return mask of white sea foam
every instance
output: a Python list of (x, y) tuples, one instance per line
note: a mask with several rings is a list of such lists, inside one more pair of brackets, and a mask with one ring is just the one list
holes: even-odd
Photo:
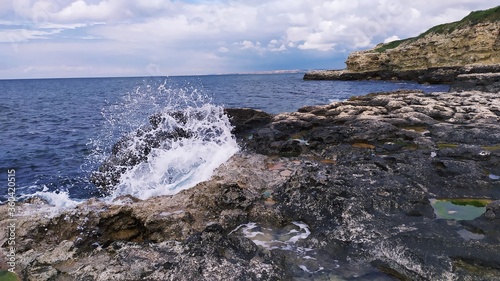
[(247, 238), (251, 240), (258, 246), (270, 250), (274, 250), (278, 249), (283, 251), (287, 251), (291, 253), (288, 257), (304, 272), (310, 274), (315, 274), (323, 271), (325, 268), (322, 264), (326, 262), (330, 268), (339, 268), (338, 260), (328, 260), (318, 259), (318, 254), (316, 249), (304, 246), (311, 233), (308, 225), (299, 221), (293, 221), (292, 223), (281, 228), (269, 227), (264, 227), (254, 222), (240, 225), (228, 234), (231, 235), (234, 233), (240, 233)]
[[(222, 107), (211, 104), (195, 91), (190, 94), (185, 90), (174, 91), (170, 89), (167, 91), (164, 84), (157, 90), (162, 94), (154, 99), (150, 98), (144, 98), (155, 103), (155, 111), (159, 108), (158, 101), (162, 95), (165, 102), (160, 112), (162, 121), (159, 127), (151, 131), (151, 134), (176, 131), (189, 136), (184, 136), (163, 139), (158, 147), (151, 150), (146, 160), (126, 171), (121, 177), (120, 182), (109, 199), (124, 195), (131, 195), (138, 198), (143, 199), (161, 195), (170, 195), (191, 187), (210, 178), (214, 170), (229, 159), (239, 149), (235, 139), (231, 132), (232, 126)], [(129, 144), (131, 151), (144, 144), (144, 136), (135, 136)], [(135, 104), (139, 104), (144, 108), (144, 104), (136, 102), (136, 99), (132, 99)], [(111, 118), (114, 123), (115, 118)]]
[(70, 198), (68, 192), (56, 192), (40, 191), (33, 194), (33, 195), (41, 198), (47, 201), (48, 204), (56, 208), (57, 209), (68, 209), (76, 207), (82, 201), (78, 201)]
[(324, 269), (323, 267), (319, 267), (317, 270), (313, 271), (309, 270), (306, 265), (299, 265), (299, 269), (300, 268), (305, 272), (314, 274), (315, 273), (322, 271)]
[[(146, 161), (137, 165), (122, 175), (120, 183), (113, 193), (112, 198), (128, 194), (141, 199), (145, 199), (153, 196), (174, 194), (184, 189), (192, 187), (198, 183), (209, 179), (216, 168), (228, 160), (238, 150), (238, 146), (231, 132), (231, 128), (228, 118), (223, 113), (223, 108), (205, 103), (202, 107), (185, 109), (186, 123), (176, 121), (172, 118), (166, 118), (165, 126), (179, 128), (191, 135), (186, 138), (168, 139), (158, 148), (152, 150)], [(164, 117), (168, 117), (168, 113), (164, 113)]]
[[(231, 133), (232, 127), (228, 118), (225, 114), (222, 106), (213, 105), (210, 99), (195, 88), (177, 88), (166, 81), (158, 86), (151, 86), (139, 87), (134, 91), (125, 95), (122, 100), (110, 105), (108, 109), (103, 109), (102, 114), (106, 121), (102, 126), (102, 133), (89, 141), (89, 145), (93, 146), (93, 152), (81, 168), (89, 173), (96, 169), (110, 155), (113, 144), (128, 134), (134, 137), (130, 144), (132, 150), (145, 142), (136, 133), (139, 128), (149, 126), (149, 117), (154, 114), (160, 114), (163, 121), (158, 128), (153, 129), (150, 133), (163, 132), (171, 132), (175, 130), (181, 130), (188, 133), (189, 137), (168, 138), (150, 152), (146, 160), (132, 168), (122, 175), (120, 183), (111, 195), (103, 200), (110, 202), (122, 195), (130, 195), (142, 199), (146, 199), (154, 196), (174, 194), (209, 179), (212, 175), (214, 170), (229, 159), (239, 149), (235, 139)], [(73, 208), (85, 200), (74, 200), (67, 191), (50, 192), (47, 188), (29, 196), (34, 196), (42, 198), (50, 205), (47, 209), (52, 215)]]
[(42, 205), (45, 207), (41, 208), (39, 206), (35, 208), (30, 208), (29, 205), (23, 210), (22, 215), (28, 215), (31, 213), (42, 214), (47, 217), (53, 217), (57, 215), (66, 210), (75, 208), (79, 204), (83, 202), (82, 200), (77, 200), (70, 198), (68, 191), (63, 192), (59, 192), (49, 191), (45, 188), (41, 191), (39, 191), (31, 195), (22, 196), (21, 199), (25, 199), (28, 197), (37, 197), (42, 199), (46, 201), (48, 205)]
[(301, 247), (296, 245), (297, 241), (307, 239), (311, 233), (308, 226), (305, 223), (293, 221), (292, 224), (280, 229), (267, 228), (260, 226), (256, 223), (252, 222), (241, 225), (230, 233), (240, 231), (247, 238), (251, 239), (255, 244), (271, 250), (276, 249), (288, 250), (303, 253), (313, 251), (313, 249)]
[(289, 232), (289, 234), (294, 234), (288, 241), (292, 243), (296, 243), (297, 241), (302, 239), (306, 239), (311, 233), (308, 227), (305, 223), (299, 222), (291, 222), (295, 225), (298, 226), (300, 230), (296, 230), (294, 229)]

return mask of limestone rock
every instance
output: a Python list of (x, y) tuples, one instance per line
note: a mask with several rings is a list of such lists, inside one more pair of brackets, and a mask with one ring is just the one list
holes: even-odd
[[(484, 65), (500, 64), (500, 46), (499, 42), (500, 20), (486, 20), (477, 22), (467, 17), (462, 20), (463, 24), (458, 24), (458, 27), (452, 28), (452, 23), (447, 31), (445, 26), (442, 31), (436, 28), (431, 29), (420, 36), (402, 41), (399, 45), (392, 43), (397, 46), (393, 48), (389, 47), (391, 43), (377, 47), (372, 50), (351, 53), (346, 62), (347, 70), (357, 72), (364, 72), (382, 70), (402, 71), (407, 70), (423, 69), (445, 67), (464, 66), (473, 64)], [(500, 6), (489, 10), (494, 14), (500, 14)]]
[(467, 91), (474, 90), (486, 92), (500, 93), (500, 72), (497, 73), (489, 73), (467, 74), (461, 74), (457, 76), (455, 83), (451, 87), (450, 91)]
[[(458, 22), (440, 25), (432, 28), (416, 37), (378, 45), (371, 50), (353, 52), (347, 57), (345, 70), (314, 71), (305, 74), (304, 79), (315, 80), (331, 79), (336, 80), (363, 80), (367, 79), (380, 80), (410, 80), (425, 83), (454, 83), (459, 75), (491, 72), (496, 73), (500, 72), (500, 6), (488, 10), (473, 12), (468, 16)], [(471, 87), (473, 81), (477, 81), (479, 77), (462, 76), (455, 90), (459, 90), (464, 86), (463, 90), (474, 90), (498, 92), (498, 79), (496, 78), (497, 87), (489, 87), (491, 77), (485, 81), (483, 76), (482, 87)]]
[[(171, 196), (162, 196), (141, 200), (130, 197), (117, 198), (113, 203), (92, 199), (64, 212), (51, 213), (51, 208), (39, 199), (19, 204), (16, 218), (16, 265), (22, 280), (305, 280), (397, 278), (404, 280), (498, 280), (500, 264), (500, 233), (498, 229), (498, 201), (500, 194), (498, 178), (487, 175), (500, 175), (500, 105), (495, 93), (471, 91), (426, 94), (417, 90), (372, 94), (326, 105), (304, 107), (296, 112), (273, 115), (243, 110), (239, 123), (244, 125), (238, 140), (247, 147), (217, 169), (211, 179)], [(493, 199), (484, 215), (471, 221), (457, 221), (437, 218), (429, 200), (435, 198), (465, 198)], [(250, 223), (262, 225), (260, 230), (281, 229), (281, 236), (275, 232), (269, 237), (237, 230)], [(5, 206), (0, 206), (0, 228), (6, 229), (11, 221)], [(301, 239), (289, 237), (299, 230), (287, 228), (295, 223), (308, 226)], [(281, 244), (283, 240), (294, 241), (286, 247), (263, 248), (266, 243)], [(0, 245), (5, 248), (9, 243), (5, 232), (0, 232)], [(5, 259), (0, 254), (0, 266), (5, 266)]]

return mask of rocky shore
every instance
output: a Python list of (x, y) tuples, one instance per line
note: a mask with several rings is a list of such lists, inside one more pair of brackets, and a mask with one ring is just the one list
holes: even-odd
[(393, 81), (397, 80), (410, 81), (414, 81), (419, 83), (438, 84), (450, 84), (454, 91), (469, 91), (474, 90), (492, 92), (497, 92), (500, 87), (500, 83), (498, 78), (500, 75), (500, 63), (493, 65), (472, 65), (448, 67), (438, 67), (410, 70), (397, 71), (384, 69), (371, 71), (353, 71), (348, 69), (342, 70), (331, 70), (315, 71), (309, 72), (304, 75), (304, 80), (336, 80), (345, 81), (368, 80), (386, 80)]
[[(296, 112), (273, 115), (250, 109), (228, 109), (241, 150), (217, 170), (211, 179), (174, 195), (141, 200), (129, 196), (118, 198), (113, 202), (92, 199), (62, 213), (53, 214), (43, 201), (34, 199), (17, 206), (16, 225), (16, 270), (23, 280), (394, 280), (500, 280), (500, 101), (497, 93), (470, 91), (425, 94), (417, 91), (398, 91), (354, 97), (347, 101), (320, 106), (306, 106)], [(10, 222), (6, 205), (0, 207), (0, 225), (5, 230)], [(6, 231), (0, 237), (2, 248), (8, 247)], [(5, 269), (7, 260), (0, 260)], [(116, 156), (121, 154), (116, 145)]]

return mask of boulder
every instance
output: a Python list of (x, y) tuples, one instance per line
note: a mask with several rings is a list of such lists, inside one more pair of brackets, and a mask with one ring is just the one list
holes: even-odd
[(499, 200), (492, 202), (486, 206), (486, 211), (484, 216), (489, 219), (500, 219), (500, 200)]
[(451, 85), (450, 91), (479, 91), (496, 93), (500, 93), (500, 72), (493, 73), (482, 73), (466, 74), (462, 74), (458, 75), (455, 82)]

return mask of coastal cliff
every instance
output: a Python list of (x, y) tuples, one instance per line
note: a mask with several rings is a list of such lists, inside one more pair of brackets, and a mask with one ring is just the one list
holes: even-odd
[(352, 52), (346, 62), (347, 69), (340, 71), (323, 71), (307, 73), (303, 79), (328, 79), (351, 80), (371, 79), (392, 80), (414, 80), (419, 82), (438, 83), (451, 83), (455, 81), (457, 76), (463, 74), (494, 72), (500, 72), (500, 6), (488, 10), (472, 12), (460, 21), (436, 26), (415, 37), (378, 45), (371, 50)]

